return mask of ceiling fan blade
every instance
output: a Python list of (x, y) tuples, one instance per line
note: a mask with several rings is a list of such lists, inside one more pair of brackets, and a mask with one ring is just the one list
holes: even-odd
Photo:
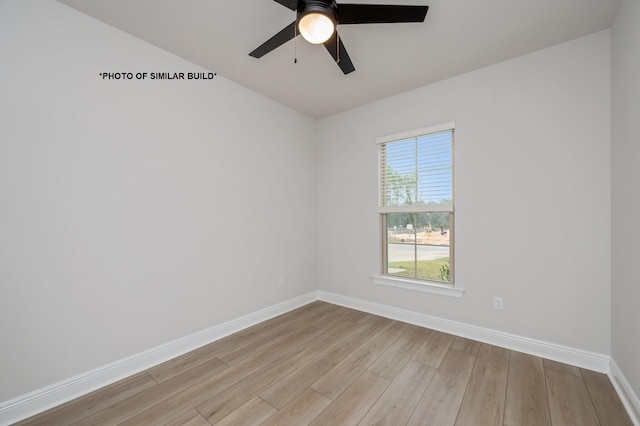
[(296, 28), (296, 22), (293, 22), (278, 33), (272, 37), (249, 54), (251, 56), (255, 58), (260, 58), (295, 37), (296, 33), (295, 26)]
[(273, 0), (280, 4), (292, 10), (297, 10), (298, 0)]
[(385, 23), (412, 22), (424, 22), (429, 6), (395, 5), (357, 4), (338, 4), (337, 9), (337, 19), (339, 24), (362, 24)]
[(355, 71), (355, 68), (346, 50), (342, 41), (337, 35), (337, 31), (334, 31), (332, 37), (324, 43), (324, 45), (345, 75)]

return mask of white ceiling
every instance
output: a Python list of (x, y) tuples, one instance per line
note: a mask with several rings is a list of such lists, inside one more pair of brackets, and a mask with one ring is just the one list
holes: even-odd
[(338, 26), (339, 32), (357, 71), (345, 76), (322, 45), (310, 45), (299, 36), (296, 41), (298, 63), (294, 65), (294, 41), (289, 42), (260, 59), (251, 58), (247, 54), (294, 20), (295, 13), (272, 0), (59, 0), (102, 21), (142, 39), (314, 118), (320, 118), (399, 93), (610, 27), (621, 0), (345, 0), (344, 3), (411, 4), (429, 4), (429, 11), (424, 23), (353, 25)]

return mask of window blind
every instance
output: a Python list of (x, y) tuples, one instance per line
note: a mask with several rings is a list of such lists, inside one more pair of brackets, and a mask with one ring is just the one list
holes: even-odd
[(453, 129), (403, 138), (398, 140), (385, 140), (379, 143), (380, 213), (390, 212), (445, 211), (453, 211)]

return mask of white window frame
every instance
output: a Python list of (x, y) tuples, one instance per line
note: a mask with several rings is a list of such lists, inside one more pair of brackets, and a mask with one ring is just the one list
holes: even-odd
[[(428, 207), (421, 205), (395, 206), (384, 206), (380, 203), (379, 210), (381, 235), (379, 240), (381, 257), (380, 273), (371, 277), (375, 284), (453, 297), (461, 297), (465, 290), (454, 284), (454, 241), (455, 237), (454, 222), (455, 190), (453, 190), (452, 205), (448, 206), (433, 205)], [(451, 211), (450, 238), (450, 246), (451, 284), (440, 282), (386, 274), (387, 254), (386, 255), (387, 246), (385, 236), (387, 232), (384, 228), (386, 214), (401, 212), (434, 212), (437, 211)], [(455, 121), (440, 124), (394, 134), (377, 138), (375, 143), (379, 146), (384, 144), (447, 131), (455, 131)], [(455, 187), (455, 164), (452, 173), (452, 186)], [(379, 193), (382, 188), (378, 187)], [(380, 170), (380, 164), (377, 169)]]

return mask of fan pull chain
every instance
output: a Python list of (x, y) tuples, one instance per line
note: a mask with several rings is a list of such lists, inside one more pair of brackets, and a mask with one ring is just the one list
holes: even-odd
[(294, 24), (294, 64), (297, 64), (297, 26), (297, 22), (295, 26)]

